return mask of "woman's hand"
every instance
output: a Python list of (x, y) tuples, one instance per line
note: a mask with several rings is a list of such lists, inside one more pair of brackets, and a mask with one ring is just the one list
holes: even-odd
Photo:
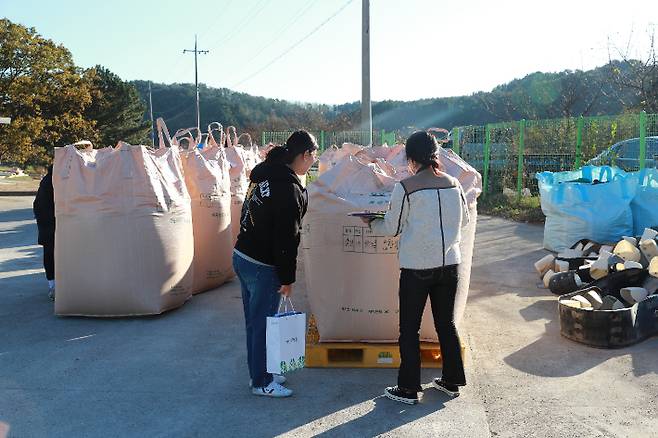
[(282, 285), (279, 290), (279, 292), (282, 296), (287, 297), (288, 297), (291, 295), (292, 291), (292, 284), (288, 284), (290, 285)]
[(362, 217), (360, 218), (366, 225), (370, 225), (370, 224), (374, 219), (375, 218), (369, 217)]

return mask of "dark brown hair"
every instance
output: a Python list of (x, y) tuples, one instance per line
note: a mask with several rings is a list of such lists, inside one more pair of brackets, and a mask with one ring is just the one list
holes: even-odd
[(284, 145), (273, 147), (268, 153), (264, 162), (275, 164), (291, 164), (295, 159), (299, 155), (309, 151), (311, 152), (318, 149), (317, 143), (314, 137), (308, 132), (304, 130), (299, 130), (292, 133)]
[(407, 140), (405, 150), (407, 159), (415, 162), (421, 165), (419, 172), (428, 168), (432, 168), (435, 174), (440, 171), (445, 170), (439, 160), (439, 146), (435, 137), (430, 133), (426, 131), (415, 131)]

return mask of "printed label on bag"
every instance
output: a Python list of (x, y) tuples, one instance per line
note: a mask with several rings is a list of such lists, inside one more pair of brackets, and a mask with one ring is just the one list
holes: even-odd
[(389, 309), (367, 309), (357, 308), (349, 306), (341, 306), (340, 309), (342, 312), (357, 313), (363, 313), (374, 314), (387, 315), (392, 313), (399, 314), (399, 308), (393, 312)]
[(218, 269), (216, 270), (210, 270), (206, 271), (206, 279), (210, 280), (212, 279), (223, 278), (227, 276), (231, 271), (229, 270), (222, 270)]
[(371, 254), (396, 254), (398, 251), (398, 237), (378, 236), (374, 235), (371, 229), (367, 227), (343, 226), (343, 252), (347, 252)]
[(189, 288), (181, 285), (176, 285), (170, 289), (169, 293), (174, 296), (185, 295), (189, 294)]
[(217, 193), (201, 193), (199, 196), (200, 199), (199, 204), (201, 207), (208, 208), (217, 208), (222, 196)]

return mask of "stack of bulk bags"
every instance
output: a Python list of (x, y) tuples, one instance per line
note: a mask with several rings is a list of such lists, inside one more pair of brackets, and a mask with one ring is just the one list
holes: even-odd
[[(223, 145), (223, 132), (221, 124), (214, 122), (209, 125), (206, 145), (203, 149), (193, 148), (183, 155), (183, 165), (185, 180), (191, 199), (192, 216), (194, 237), (194, 271), (193, 290), (194, 294), (213, 289), (233, 278), (232, 259), (233, 242), (231, 224), (231, 199), (229, 165)], [(171, 145), (166, 126), (161, 118), (157, 120), (161, 148), (164, 144), (162, 137), (163, 131)], [(212, 135), (219, 132), (220, 139), (219, 144)]]
[(56, 221), (56, 269), (57, 293), (54, 312), (59, 315), (102, 316), (124, 316), (158, 314), (183, 304), (192, 294), (194, 244), (190, 198), (184, 182), (180, 154), (177, 146), (155, 150), (145, 147), (119, 143), (118, 147), (95, 150), (89, 145), (86, 150), (79, 150), (73, 145), (55, 149), (53, 179)]
[[(304, 221), (302, 240), (310, 306), (316, 318), (321, 341), (396, 342), (399, 335), (398, 313), (399, 263), (397, 253), (398, 238), (375, 236), (361, 220), (348, 216), (351, 211), (387, 211), (393, 185), (402, 178), (378, 156), (378, 151), (366, 149), (360, 158), (349, 154), (309, 186), (309, 209)], [(479, 174), (460, 159), (447, 153), (442, 159), (450, 162), (449, 173), (472, 186), (463, 188), (470, 197), (472, 220), (464, 230), (461, 248), (463, 255), (455, 314), (457, 322), (462, 317), (468, 292), (476, 216), (475, 200), (481, 189)], [(438, 341), (429, 306), (427, 306), (422, 320), (420, 336), (423, 341)], [(392, 148), (388, 154), (400, 154), (400, 148)], [(364, 159), (371, 153), (369, 160)]]
[(245, 199), (249, 184), (249, 180), (247, 178), (244, 149), (238, 146), (238, 139), (235, 127), (231, 126), (227, 128), (226, 141), (226, 155), (230, 165), (229, 176), (230, 174), (230, 188), (232, 197), (231, 208), (231, 219), (233, 239), (233, 243), (235, 243), (240, 230), (240, 222), (242, 207)]
[(562, 251), (583, 238), (603, 243), (617, 242), (624, 236), (633, 236), (633, 218), (630, 206), (638, 187), (637, 177), (627, 174), (621, 169), (605, 166), (598, 167), (584, 166), (580, 170), (554, 173), (545, 171), (537, 175), (542, 210), (546, 217), (544, 232), (544, 248), (553, 251)]

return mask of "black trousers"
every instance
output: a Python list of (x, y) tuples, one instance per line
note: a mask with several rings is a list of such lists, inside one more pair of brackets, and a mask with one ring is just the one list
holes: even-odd
[(55, 280), (54, 249), (54, 241), (43, 244), (43, 252), (44, 254), (43, 259), (43, 263), (46, 275), (47, 280)]
[(438, 335), (443, 363), (442, 379), (448, 383), (462, 386), (466, 384), (459, 337), (454, 322), (453, 314), (458, 277), (458, 265), (451, 265), (446, 267), (424, 270), (401, 269), (399, 299), (400, 307), (399, 320), (400, 330), (399, 345), (401, 357), (401, 363), (398, 376), (398, 386), (409, 391), (421, 391), (420, 381), (421, 367), (419, 333), (422, 315), (429, 295), (434, 322)]

